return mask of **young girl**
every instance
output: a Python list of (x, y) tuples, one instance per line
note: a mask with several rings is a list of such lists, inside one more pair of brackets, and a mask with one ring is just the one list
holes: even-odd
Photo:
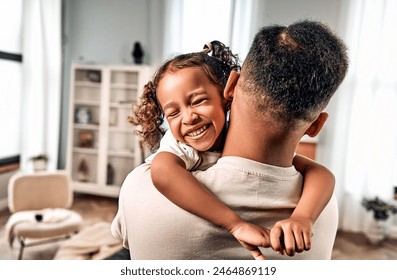
[[(266, 246), (269, 235), (268, 230), (245, 221), (220, 201), (201, 184), (190, 172), (199, 169), (203, 170), (214, 164), (221, 154), (227, 130), (227, 112), (231, 101), (223, 99), (223, 90), (231, 71), (240, 71), (238, 59), (225, 45), (217, 41), (206, 44), (203, 52), (180, 55), (164, 63), (157, 71), (153, 79), (145, 86), (141, 102), (134, 110), (134, 114), (130, 119), (131, 124), (140, 125), (139, 135), (154, 154), (145, 161), (151, 163), (151, 174), (153, 183), (157, 189), (171, 201), (182, 208), (230, 231), (239, 242), (252, 253), (255, 259), (265, 259), (257, 246)], [(334, 177), (326, 168), (304, 157), (296, 155), (293, 164), (304, 176), (304, 190), (300, 201), (290, 218), (277, 223), (270, 233), (271, 246), (280, 253), (290, 255), (310, 249), (311, 235), (311, 226), (328, 202), (332, 194), (334, 183)], [(165, 133), (162, 127), (164, 116), (170, 128)]]

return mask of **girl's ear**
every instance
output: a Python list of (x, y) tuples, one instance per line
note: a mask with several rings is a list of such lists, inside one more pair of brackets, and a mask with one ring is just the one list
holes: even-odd
[(230, 73), (229, 77), (224, 90), (224, 99), (229, 100), (233, 98), (234, 94), (235, 87), (240, 76), (240, 74), (234, 70), (233, 69)]

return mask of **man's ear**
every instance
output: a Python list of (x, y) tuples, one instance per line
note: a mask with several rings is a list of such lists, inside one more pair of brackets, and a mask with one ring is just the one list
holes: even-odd
[(328, 117), (328, 113), (324, 112), (322, 112), (318, 117), (310, 126), (306, 131), (305, 134), (306, 134), (311, 137), (315, 137), (320, 131), (325, 123)]
[(241, 75), (234, 70), (233, 69), (230, 73), (229, 77), (224, 90), (224, 99), (229, 100), (233, 98), (234, 94), (234, 90), (238, 80), (240, 76)]

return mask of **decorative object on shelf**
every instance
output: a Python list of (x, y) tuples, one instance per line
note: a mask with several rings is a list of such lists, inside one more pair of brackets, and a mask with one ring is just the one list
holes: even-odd
[(377, 197), (372, 199), (364, 198), (363, 197), (362, 204), (367, 211), (373, 211), (373, 215), (368, 228), (366, 235), (368, 239), (372, 244), (376, 245), (381, 243), (385, 239), (386, 235), (386, 220), (392, 215), (397, 213), (397, 207), (393, 205), (389, 204)]
[(144, 51), (143, 50), (141, 46), (140, 42), (135, 42), (134, 45), (132, 52), (132, 56), (135, 63), (138, 64), (142, 64), (143, 62)]
[(113, 167), (109, 162), (107, 165), (107, 185), (112, 185), (114, 182), (115, 171)]
[(90, 82), (99, 83), (101, 82), (101, 72), (97, 70), (87, 70), (86, 72), (86, 76), (87, 78)]
[(89, 174), (89, 167), (87, 162), (84, 158), (80, 160), (78, 167), (78, 171), (77, 175), (78, 177), (78, 181), (83, 182), (88, 182)]
[(92, 114), (90, 109), (85, 107), (78, 107), (76, 108), (75, 117), (75, 122), (81, 124), (88, 124), (92, 123)]
[(33, 164), (34, 171), (42, 171), (47, 170), (47, 166), (49, 158), (48, 157), (46, 154), (39, 154), (39, 155), (31, 157), (29, 160), (30, 160), (34, 163)]
[(94, 137), (92, 132), (86, 131), (82, 131), (84, 132), (80, 132), (79, 137), (79, 147), (92, 148), (94, 143)]

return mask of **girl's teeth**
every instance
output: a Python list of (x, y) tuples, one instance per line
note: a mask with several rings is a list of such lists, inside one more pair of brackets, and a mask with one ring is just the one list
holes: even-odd
[(187, 135), (191, 137), (194, 137), (200, 134), (206, 130), (207, 129), (207, 125), (204, 126), (197, 130), (189, 133)]

